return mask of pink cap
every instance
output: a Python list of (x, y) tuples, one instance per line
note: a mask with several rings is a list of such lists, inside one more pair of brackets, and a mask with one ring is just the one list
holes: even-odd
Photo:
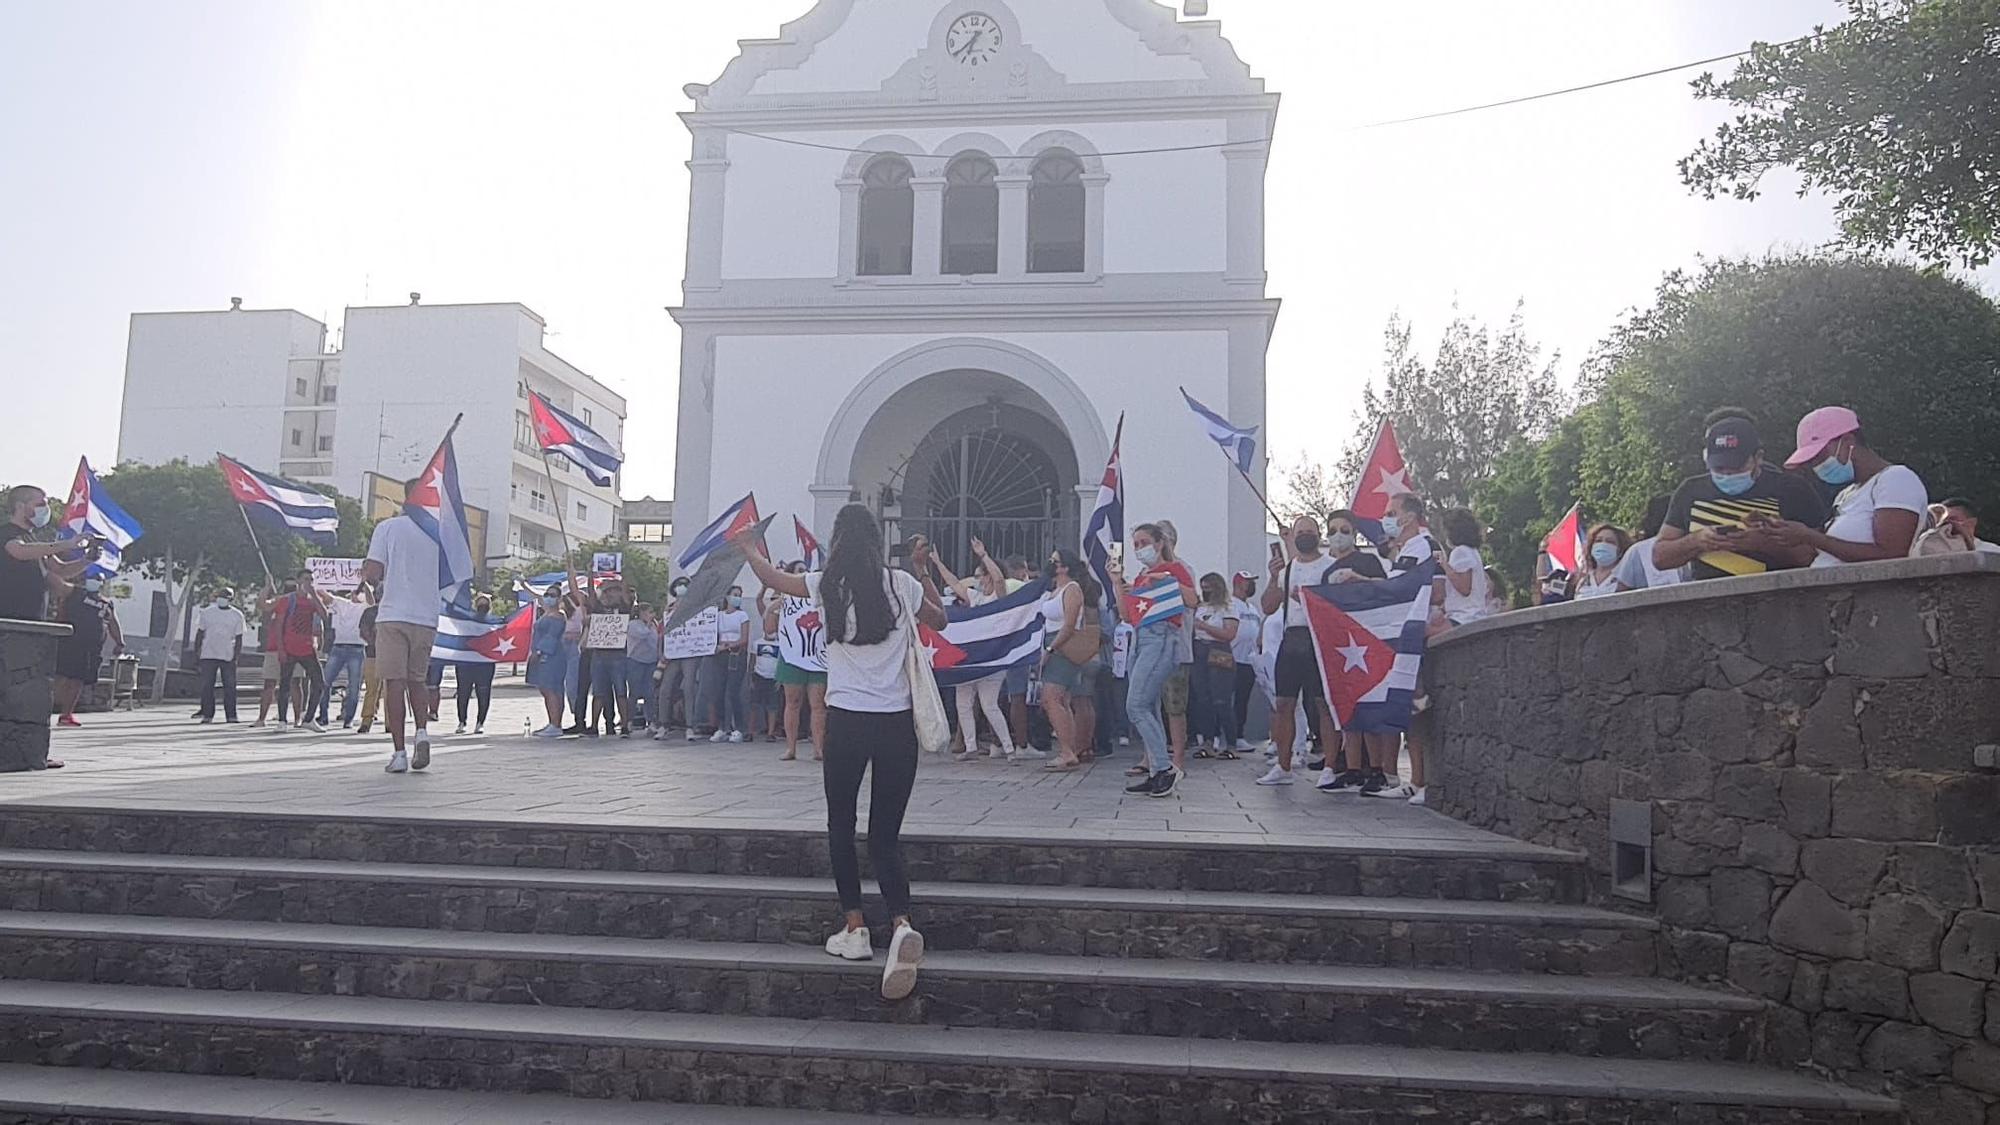
[(1818, 459), (1827, 445), (1842, 437), (1861, 430), (1861, 423), (1853, 410), (1839, 406), (1827, 406), (1813, 410), (1801, 419), (1797, 427), (1797, 449), (1785, 462), (1787, 468), (1797, 468)]

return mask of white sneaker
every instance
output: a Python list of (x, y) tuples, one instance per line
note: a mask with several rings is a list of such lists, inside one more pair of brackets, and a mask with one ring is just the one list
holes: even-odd
[(305, 729), (316, 733), (323, 734), (328, 733), (328, 728), (323, 724), (317, 721), (313, 721), (305, 725)]
[(1295, 778), (1292, 772), (1274, 764), (1268, 772), (1257, 780), (1256, 784), (1264, 786), (1288, 786), (1295, 783)]
[(651, 736), (653, 741), (668, 741), (669, 737), (669, 733), (664, 727)]
[(473, 733), (476, 735), (482, 735), (484, 732), (483, 722), (482, 724), (476, 724)]
[(1422, 807), (1427, 805), (1427, 797), (1426, 799), (1427, 788), (1420, 787), (1416, 789), (1413, 795), (1409, 797), (1408, 803), (1414, 806)]
[(560, 727), (550, 724), (543, 727), (533, 732), (531, 737), (546, 739), (557, 739), (562, 737), (562, 732)]
[(1019, 748), (1015, 751), (1014, 758), (1022, 760), (1044, 760), (1050, 757), (1048, 753), (1037, 748), (1031, 746)]
[(409, 761), (405, 752), (399, 750), (394, 752), (384, 772), (397, 773), (404, 773), (409, 771)]
[(745, 737), (743, 731), (732, 731), (729, 735), (727, 741), (734, 744), (739, 744), (745, 742)]
[(460, 735), (466, 733), (466, 725), (460, 722), (456, 727), (454, 733)]
[(1331, 789), (1336, 782), (1338, 775), (1336, 770), (1329, 766), (1321, 769), (1316, 787), (1320, 789)]
[(1132, 744), (1129, 736), (1120, 736), (1116, 744), (1121, 747), (1128, 747)]
[(884, 999), (893, 1001), (905, 998), (914, 990), (924, 951), (924, 938), (907, 923), (896, 927), (889, 949), (881, 986), (881, 994)]
[(723, 731), (719, 729), (712, 734), (708, 740), (712, 744), (720, 744), (726, 742), (728, 738), (727, 734)]
[(263, 719), (258, 719), (248, 725), (252, 728), (262, 728), (268, 726), (267, 721)]
[(411, 756), (410, 766), (413, 770), (422, 771), (430, 764), (431, 754), (430, 737), (427, 730), (421, 728), (416, 731), (414, 750)]
[(1236, 742), (1235, 749), (1240, 752), (1250, 751), (1255, 748), (1247, 739), (1239, 738)]
[(828, 938), (825, 944), (825, 949), (828, 954), (852, 961), (861, 961), (872, 960), (873, 954), (868, 927), (852, 930), (843, 929)]

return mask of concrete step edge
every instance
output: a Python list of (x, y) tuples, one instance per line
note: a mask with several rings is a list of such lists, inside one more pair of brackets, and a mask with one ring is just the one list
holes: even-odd
[(1812, 1076), (1739, 1064), (1671, 1062), (1414, 1049), (1178, 1039), (1065, 1032), (964, 1029), (747, 1017), (647, 1013), (434, 1001), (202, 991), (153, 987), (0, 981), (0, 1012), (58, 1019), (257, 1027), (312, 1035), (362, 1033), (621, 1046), (815, 1058), (844, 1058), (1072, 1071), (1105, 1071), (1252, 1081), (1290, 1081), (1429, 1090), (1459, 1089), (1558, 1097), (1598, 1097), (1895, 1113), (1895, 1100), (1832, 1085)]
[[(960, 953), (932, 949), (926, 954), (925, 976), (984, 981), (1024, 980), (1179, 989), (1213, 987), (1292, 994), (1317, 993), (1502, 1002), (1594, 1004), (1633, 1009), (1759, 1011), (1764, 1004), (1755, 998), (1646, 977), (1574, 976), (1284, 963), (1136, 959), (1020, 953)], [(162, 946), (200, 945), (477, 959), (515, 959), (548, 962), (616, 963), (870, 976), (879, 973), (878, 962), (848, 962), (803, 945), (420, 929), (277, 922), (252, 923), (165, 917), (0, 911), (0, 936), (83, 941), (140, 941)]]
[[(762, 876), (471, 866), (374, 862), (215, 857), (0, 849), (0, 870), (69, 871), (193, 877), (269, 877), (583, 891), (594, 890), (666, 894), (828, 898), (832, 889), (826, 879)], [(946, 882), (914, 885), (913, 896), (919, 904), (968, 903), (1029, 908), (1124, 909), (1181, 913), (1225, 913), (1628, 930), (1657, 930), (1656, 919), (1594, 907), (1557, 903), (1317, 895), (1264, 892), (1230, 892)]]

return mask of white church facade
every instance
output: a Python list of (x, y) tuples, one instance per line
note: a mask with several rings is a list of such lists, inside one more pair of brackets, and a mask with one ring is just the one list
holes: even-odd
[(995, 552), (1040, 557), (1055, 543), (1075, 549), (1122, 412), (1128, 524), (1171, 517), (1194, 567), (1261, 569), (1264, 518), (1259, 503), (1204, 436), (1177, 387), (1243, 426), (1265, 423), (1265, 351), (1279, 309), (1264, 293), (1264, 176), (1278, 104), (1210, 21), (1186, 21), (1155, 0), (822, 0), (773, 39), (749, 41), (713, 84), (690, 86), (693, 160), (682, 326), (675, 512), (678, 527), (696, 529), (748, 491), (773, 515), (773, 552), (788, 556), (790, 512), (824, 535), (842, 504), (868, 503), (893, 538), (925, 531), (956, 564), (976, 534)]

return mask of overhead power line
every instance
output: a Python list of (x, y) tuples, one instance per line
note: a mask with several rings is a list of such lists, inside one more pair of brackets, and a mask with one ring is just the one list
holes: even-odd
[[(1573, 86), (1478, 104), (1350, 126), (1338, 131), (1355, 132), (1435, 120), (1539, 101), (1613, 86), (1746, 57), (1753, 53), (1754, 48)], [(730, 126), (715, 126), (721, 131), (750, 138), (799, 147), (850, 154), (896, 156), (914, 160), (935, 157), (933, 153), (907, 153), (878, 149), (855, 148), (774, 135)], [(1223, 149), (1263, 143), (1267, 138), (1109, 151), (1092, 154), (1101, 157), (1133, 156)], [(1820, 32), (1775, 44), (1780, 47), (1792, 46), (1818, 38)]]

